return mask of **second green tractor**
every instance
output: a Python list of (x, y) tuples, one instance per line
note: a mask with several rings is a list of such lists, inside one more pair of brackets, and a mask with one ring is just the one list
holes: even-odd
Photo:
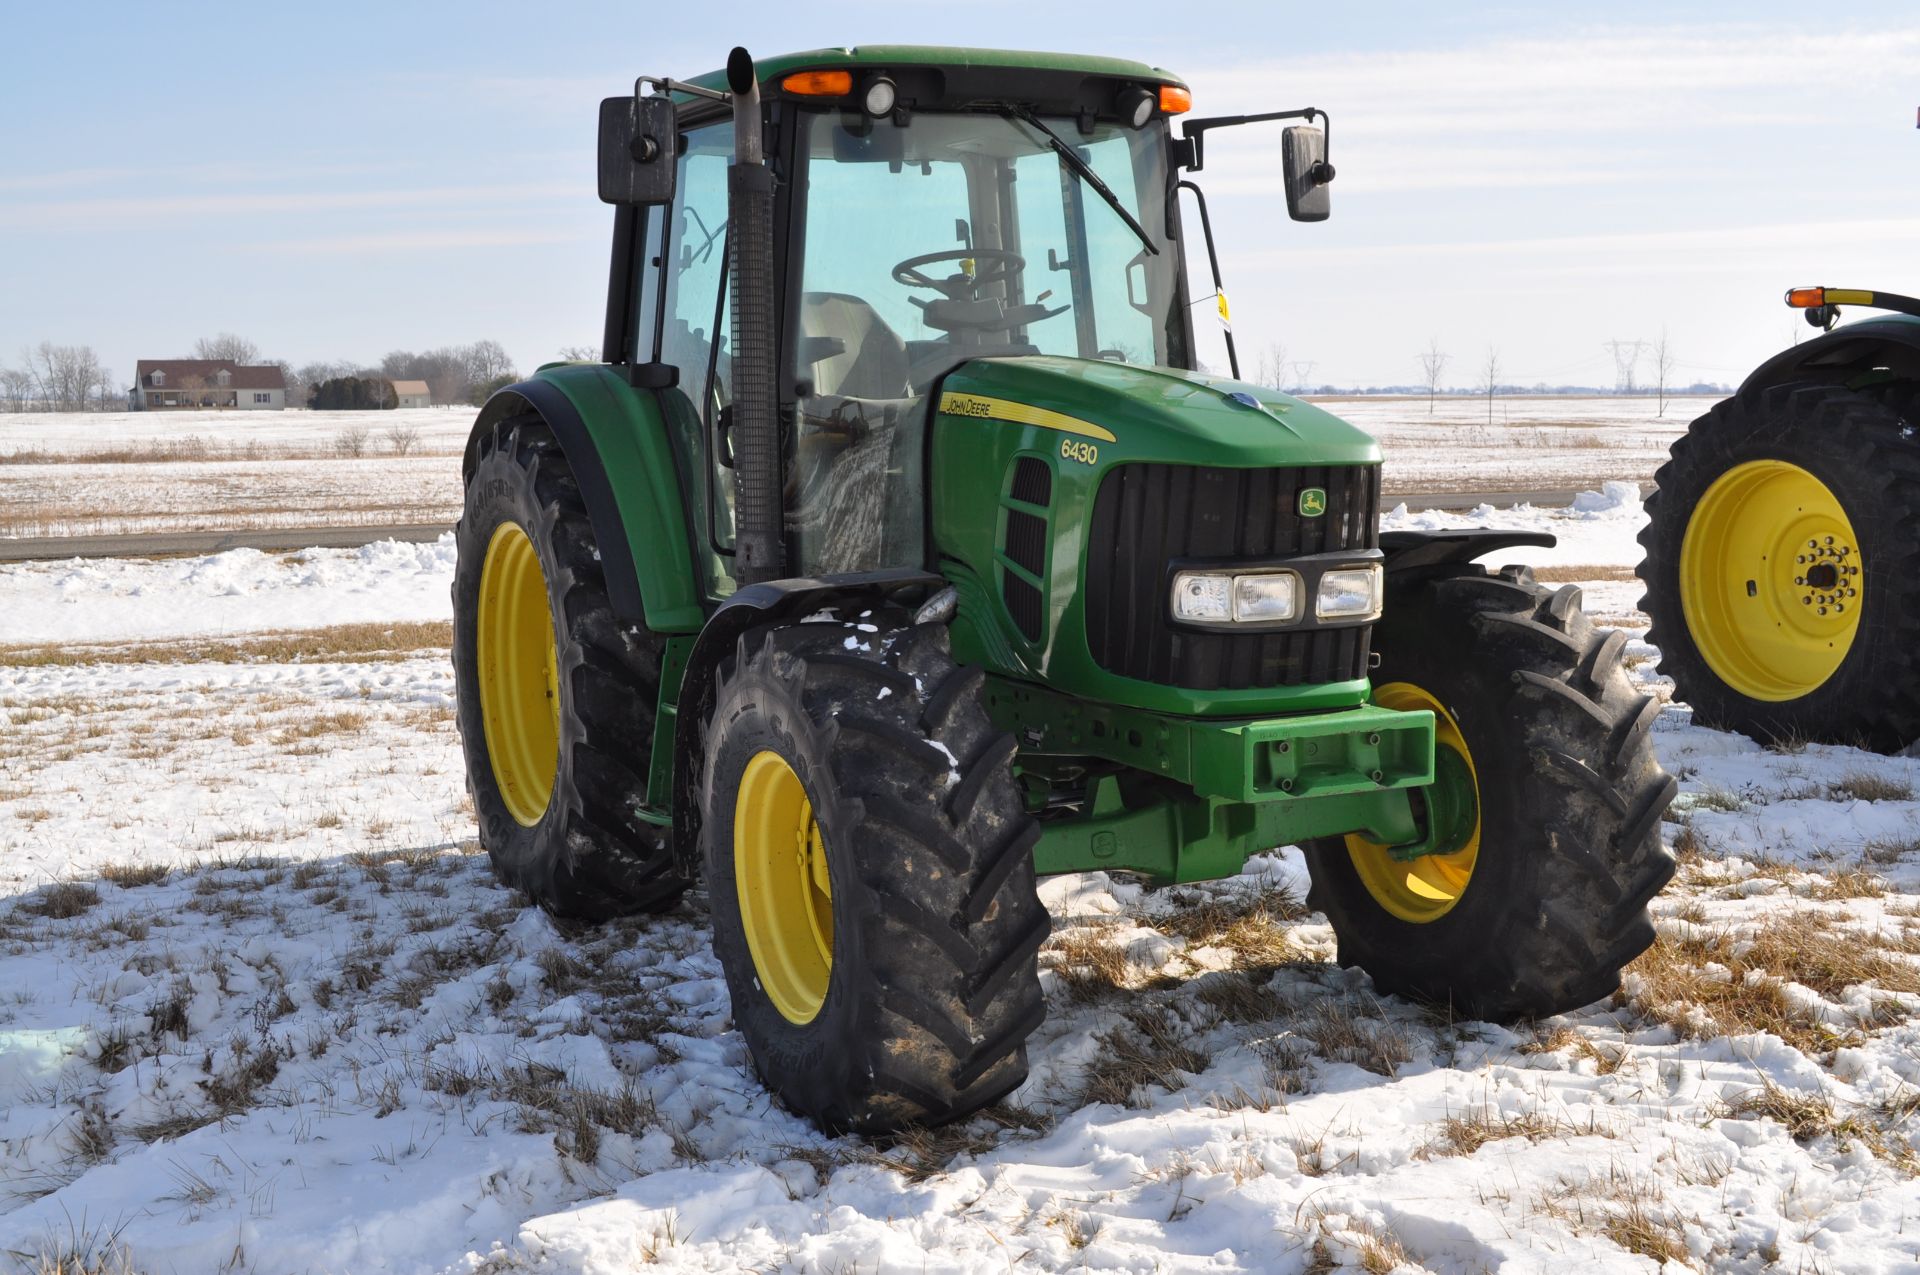
[(556, 913), (593, 918), (664, 909), (701, 881), (737, 1024), (769, 1089), (824, 1128), (875, 1131), (959, 1117), (1003, 1097), (1026, 1077), (1025, 1042), (1042, 1020), (1040, 875), (1106, 869), (1168, 883), (1226, 876), (1271, 847), (1302, 844), (1343, 963), (1363, 967), (1379, 987), (1489, 1019), (1554, 1013), (1606, 996), (1653, 936), (1646, 905), (1674, 870), (1659, 824), (1675, 788), (1649, 743), (1657, 706), (1623, 672), (1624, 634), (1594, 628), (1576, 591), (1475, 561), (1543, 535), (1379, 532), (1381, 453), (1370, 437), (1304, 401), (1199, 370), (1191, 315), (1200, 303), (1227, 313), (1216, 266), (1196, 294), (1186, 260), (1217, 261), (1197, 174), (1209, 132), (1285, 119), (1279, 162), (1294, 219), (1324, 218), (1332, 171), (1322, 111), (1192, 119), (1187, 85), (1159, 68), (1100, 57), (886, 46), (748, 58), (692, 82), (649, 77), (601, 105), (600, 192), (615, 210), (603, 363), (550, 366), (487, 403), (468, 442), (455, 595), (459, 719), (482, 840), (502, 876)]

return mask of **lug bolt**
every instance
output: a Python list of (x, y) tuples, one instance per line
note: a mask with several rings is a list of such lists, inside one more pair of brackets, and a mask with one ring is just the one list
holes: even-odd
[(1811, 604), (1813, 600), (1810, 594), (1803, 597), (1803, 604)]
[(1806, 583), (1805, 577), (1801, 576), (1795, 576), (1793, 583), (1797, 586), (1804, 586)]

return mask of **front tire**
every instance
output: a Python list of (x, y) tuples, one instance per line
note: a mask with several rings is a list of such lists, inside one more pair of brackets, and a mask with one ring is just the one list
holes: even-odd
[(1653, 621), (1649, 639), (1661, 652), (1660, 666), (1701, 724), (1735, 730), (1761, 740), (1822, 740), (1896, 752), (1920, 736), (1920, 451), (1912, 383), (1856, 391), (1833, 385), (1788, 384), (1742, 393), (1719, 404), (1691, 425), (1659, 472), (1640, 541), (1647, 551), (1638, 572), (1648, 589), (1640, 604)]
[(688, 886), (674, 871), (666, 829), (638, 818), (651, 748), (662, 640), (641, 625), (618, 620), (609, 602), (601, 561), (580, 492), (552, 431), (534, 414), (506, 418), (481, 440), (456, 535), (457, 559), (453, 593), (457, 718), (481, 840), (500, 878), (555, 914), (594, 920), (670, 907)]
[(830, 1131), (879, 1132), (955, 1119), (996, 1100), (1026, 1078), (1025, 1040), (1044, 1017), (1036, 955), (1050, 928), (1035, 887), (1032, 853), (1039, 829), (1023, 810), (1012, 773), (1013, 738), (994, 729), (979, 699), (980, 671), (954, 666), (943, 629), (888, 615), (865, 625), (817, 622), (751, 630), (720, 677), (708, 738), (702, 835), (716, 952), (725, 973), (735, 1019), (764, 1083), (789, 1107)]
[[(1442, 842), (1451, 853), (1406, 861), (1358, 837), (1317, 841), (1305, 847), (1313, 882), (1309, 900), (1335, 927), (1340, 964), (1366, 969), (1379, 989), (1446, 1006), (1463, 1016), (1500, 1021), (1572, 1010), (1616, 989), (1621, 969), (1650, 945), (1655, 935), (1646, 905), (1672, 875), (1676, 863), (1660, 839), (1660, 818), (1678, 787), (1654, 759), (1648, 736), (1659, 702), (1634, 691), (1621, 664), (1625, 634), (1598, 632), (1579, 607), (1579, 589), (1546, 590), (1518, 567), (1493, 575), (1473, 566), (1437, 578), (1389, 581), (1384, 617), (1376, 629), (1378, 697), (1402, 708), (1428, 707), (1436, 712), (1438, 785), (1427, 796), (1427, 822), (1459, 829)], [(1442, 790), (1450, 777), (1474, 790), (1478, 817), (1456, 824)]]

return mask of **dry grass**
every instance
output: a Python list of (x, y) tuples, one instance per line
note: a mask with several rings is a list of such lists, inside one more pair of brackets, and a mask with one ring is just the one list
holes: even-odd
[(1809, 1053), (1823, 1053), (1844, 1042), (1847, 1035), (1795, 1006), (1783, 987), (1783, 980), (1803, 985), (1831, 1000), (1867, 982), (1887, 992), (1920, 993), (1920, 966), (1891, 958), (1872, 937), (1830, 927), (1827, 919), (1815, 913), (1795, 912), (1767, 919), (1749, 931), (1658, 936), (1652, 947), (1628, 968), (1639, 979), (1630, 1000), (1641, 1013), (1688, 1039), (1766, 1031)]
[(1285, 891), (1276, 890), (1229, 899), (1209, 900), (1194, 908), (1147, 920), (1148, 924), (1195, 947), (1220, 947), (1233, 951), (1240, 965), (1277, 966), (1299, 957), (1284, 926), (1306, 914), (1302, 904)]
[(101, 878), (123, 889), (130, 889), (163, 883), (171, 873), (166, 865), (151, 863), (130, 863), (107, 864), (98, 870)]
[(305, 630), (276, 631), (239, 637), (127, 643), (99, 646), (0, 645), (0, 667), (70, 667), (94, 665), (219, 663), (224, 664), (343, 662), (381, 663), (406, 659), (420, 651), (444, 651), (452, 647), (451, 621), (349, 624)]
[(1885, 801), (1907, 801), (1913, 799), (1914, 791), (1912, 784), (1903, 778), (1862, 770), (1850, 770), (1828, 786), (1833, 799), (1874, 802)]
[(1449, 1116), (1441, 1122), (1435, 1136), (1423, 1150), (1424, 1156), (1470, 1156), (1489, 1143), (1520, 1137), (1531, 1143), (1561, 1134), (1564, 1129), (1556, 1122), (1534, 1112), (1506, 1115), (1484, 1108), (1471, 1111), (1464, 1116)]
[(1317, 1001), (1298, 1027), (1299, 1033), (1314, 1044), (1323, 1057), (1352, 1064), (1380, 1075), (1391, 1077), (1399, 1066), (1413, 1058), (1412, 1044), (1404, 1033), (1384, 1020), (1376, 1003), (1369, 1006), (1331, 998)]
[(1088, 1003), (1107, 999), (1130, 991), (1133, 971), (1124, 946), (1114, 940), (1111, 932), (1114, 927), (1109, 924), (1081, 926), (1057, 933), (1048, 941), (1045, 951), (1054, 956), (1061, 986), (1073, 1002)]
[(1667, 1208), (1657, 1181), (1633, 1177), (1616, 1168), (1601, 1177), (1581, 1181), (1563, 1179), (1539, 1197), (1538, 1211), (1581, 1230), (1600, 1234), (1627, 1251), (1650, 1259), (1662, 1266), (1668, 1263), (1690, 1266), (1691, 1254), (1685, 1243), (1685, 1221)]
[(82, 915), (100, 903), (100, 896), (96, 887), (90, 883), (73, 881), (61, 881), (47, 886), (17, 904), (18, 911), (53, 920), (64, 920)]
[(1120, 1027), (1099, 1037), (1105, 1047), (1100, 1057), (1088, 1066), (1083, 1076), (1082, 1104), (1130, 1105), (1139, 1091), (1154, 1085), (1173, 1093), (1185, 1087), (1188, 1075), (1204, 1072), (1212, 1057), (1185, 1042), (1190, 1030), (1163, 1007), (1137, 1009), (1127, 1015), (1132, 1031)]

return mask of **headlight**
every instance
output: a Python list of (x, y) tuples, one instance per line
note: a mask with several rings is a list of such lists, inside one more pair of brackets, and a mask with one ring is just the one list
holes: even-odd
[(1172, 593), (1172, 611), (1175, 619), (1190, 622), (1227, 622), (1231, 620), (1231, 589), (1233, 577), (1229, 574), (1181, 571), (1175, 575)]
[(1381, 603), (1383, 572), (1379, 565), (1371, 565), (1363, 568), (1345, 569), (1326, 572), (1321, 578), (1316, 597), (1316, 614), (1321, 620), (1333, 619), (1360, 620), (1377, 618), (1381, 612)]
[(1233, 601), (1233, 619), (1238, 622), (1283, 622), (1297, 619), (1300, 608), (1298, 577), (1289, 571), (1271, 574), (1243, 575), (1234, 578)]

